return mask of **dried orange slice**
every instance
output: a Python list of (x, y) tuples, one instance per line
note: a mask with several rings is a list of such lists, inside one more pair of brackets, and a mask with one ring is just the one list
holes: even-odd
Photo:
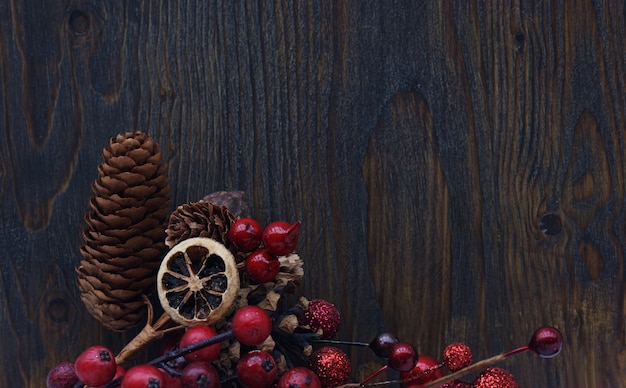
[(174, 321), (186, 326), (192, 326), (200, 324), (210, 325), (218, 321), (229, 313), (237, 296), (239, 288), (239, 274), (233, 254), (221, 243), (210, 238), (201, 237), (187, 239), (174, 246), (167, 254), (161, 263), (157, 276), (157, 288), (159, 299), (164, 309)]

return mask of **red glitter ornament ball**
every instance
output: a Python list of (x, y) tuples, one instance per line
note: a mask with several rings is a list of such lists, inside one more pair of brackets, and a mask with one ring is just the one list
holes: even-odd
[(319, 378), (323, 387), (336, 387), (347, 383), (350, 378), (351, 370), (351, 364), (349, 358), (342, 350), (332, 346), (325, 346), (316, 350), (310, 357), (310, 367)]
[(515, 380), (512, 374), (505, 370), (500, 368), (495, 367), (491, 367), (486, 369), (477, 376), (473, 383), (473, 388), (519, 388), (519, 384)]
[(322, 339), (329, 339), (333, 338), (339, 329), (341, 322), (341, 316), (339, 311), (333, 303), (320, 299), (310, 301), (307, 308), (299, 319), (300, 324), (309, 325), (313, 331), (317, 331), (322, 330)]
[(456, 371), (468, 366), (471, 364), (473, 356), (470, 348), (468, 345), (461, 343), (451, 343), (444, 349), (442, 362), (445, 367), (451, 371)]
[(454, 380), (454, 381), (442, 384), (439, 388), (473, 388), (472, 384), (461, 380)]

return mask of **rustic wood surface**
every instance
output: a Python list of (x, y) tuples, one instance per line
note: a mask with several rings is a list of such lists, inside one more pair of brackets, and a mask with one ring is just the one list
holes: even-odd
[[(0, 0), (0, 350), (0, 387), (42, 387), (49, 368), (97, 342), (119, 349), (131, 336), (108, 332), (87, 314), (79, 298), (73, 271), (79, 260), (80, 234), (102, 148), (115, 133), (144, 130), (158, 141), (168, 162), (173, 205), (193, 201), (214, 190), (245, 190), (254, 216), (264, 223), (278, 219), (303, 220), (300, 254), (306, 260), (305, 296), (329, 299), (341, 309), (345, 322), (339, 337), (367, 342), (380, 330), (391, 330), (423, 352), (438, 357), (448, 342), (465, 341), (479, 359), (525, 344), (536, 327), (550, 324), (562, 330), (566, 341), (562, 354), (549, 361), (527, 353), (503, 363), (524, 387), (626, 387), (624, 252), (626, 248), (626, 43), (625, 7), (622, 1), (203, 1)], [(362, 348), (349, 349), (357, 374), (379, 360)]]

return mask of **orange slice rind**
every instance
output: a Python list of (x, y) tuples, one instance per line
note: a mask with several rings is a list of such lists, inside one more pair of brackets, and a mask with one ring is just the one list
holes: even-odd
[(184, 240), (172, 248), (163, 259), (157, 274), (157, 289), (160, 302), (163, 308), (173, 320), (185, 326), (193, 326), (201, 324), (208, 325), (214, 324), (226, 316), (230, 311), (237, 297), (239, 288), (239, 274), (234, 256), (223, 244), (210, 238), (202, 237), (197, 237)]

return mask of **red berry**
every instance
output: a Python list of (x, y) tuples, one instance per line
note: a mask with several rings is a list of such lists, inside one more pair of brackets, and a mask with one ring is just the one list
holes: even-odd
[(555, 327), (543, 327), (535, 331), (528, 345), (530, 349), (539, 355), (544, 358), (550, 358), (559, 354), (562, 348), (563, 340), (561, 333)]
[(236, 372), (237, 377), (240, 383), (247, 388), (266, 388), (272, 385), (277, 376), (278, 371), (275, 360), (273, 358), (269, 353), (259, 350), (253, 350), (242, 357), (237, 363)]
[(418, 357), (417, 353), (413, 346), (407, 343), (403, 342), (397, 342), (391, 346), (388, 361), (389, 366), (396, 370), (401, 372), (408, 371), (415, 367)]
[(280, 270), (280, 264), (279, 260), (265, 249), (261, 249), (250, 254), (246, 259), (245, 264), (245, 268), (251, 280), (257, 283), (265, 283), (274, 280)]
[(229, 238), (236, 248), (243, 252), (251, 252), (258, 248), (262, 240), (262, 236), (263, 230), (259, 223), (255, 220), (250, 218), (240, 218), (232, 224), (229, 230)]
[(118, 378), (123, 377), (126, 373), (126, 371), (122, 366), (118, 365), (116, 367), (116, 372), (112, 380), (114, 380)]
[(259, 307), (254, 305), (248, 305), (237, 310), (232, 320), (232, 328), (235, 336), (240, 343), (250, 346), (254, 346), (261, 343), (270, 335), (272, 328), (272, 322), (270, 317), (266, 311)]
[(185, 331), (180, 330), (166, 333), (161, 342), (160, 347), (159, 354), (162, 355), (166, 354), (179, 348), (180, 340)]
[(164, 383), (163, 387), (168, 388), (182, 388), (182, 382), (179, 376), (171, 376), (168, 372), (161, 368), (159, 368), (162, 374), (164, 379)]
[(370, 343), (369, 346), (374, 352), (378, 357), (385, 358), (389, 358), (389, 353), (391, 346), (399, 341), (398, 337), (394, 334), (385, 332), (377, 335)]
[(89, 386), (98, 386), (106, 384), (112, 380), (116, 372), (116, 365), (115, 358), (112, 352), (107, 347), (96, 345), (98, 346), (91, 346), (79, 355), (75, 362), (75, 371), (80, 381)]
[(165, 388), (165, 379), (162, 372), (157, 367), (146, 364), (139, 364), (128, 369), (121, 382), (121, 388)]
[[(180, 348), (180, 340), (185, 332), (181, 331), (176, 331), (167, 333), (164, 338), (161, 345), (159, 355), (163, 356), (164, 355), (176, 351)], [(183, 356), (180, 356), (175, 359), (171, 360), (165, 363), (172, 369), (180, 371), (187, 365), (187, 362)]]
[(286, 255), (294, 251), (298, 242), (299, 231), (301, 224), (300, 220), (293, 224), (283, 221), (277, 221), (268, 225), (263, 232), (262, 238), (265, 248), (271, 253), (277, 256)]
[(435, 380), (444, 376), (443, 370), (439, 367), (439, 363), (432, 357), (424, 355), (420, 355), (415, 366), (411, 370), (400, 373), (400, 379), (405, 380), (401, 385), (402, 388), (414, 388)]
[(280, 378), (278, 384), (278, 388), (321, 388), (321, 382), (318, 376), (311, 370), (307, 368), (303, 367), (294, 367), (285, 372)]
[[(202, 326), (195, 326), (188, 329), (182, 336), (180, 342), (180, 348), (184, 348), (188, 346), (215, 336), (218, 334), (212, 327), (200, 325)], [(220, 342), (212, 345), (204, 347), (196, 351), (183, 355), (184, 359), (189, 362), (198, 361), (203, 361), (212, 362), (218, 358), (221, 348)]]
[(195, 361), (185, 367), (182, 372), (181, 380), (183, 388), (220, 388), (221, 386), (218, 373), (214, 367), (209, 362), (203, 361)]
[(46, 382), (46, 388), (72, 388), (79, 380), (75, 372), (74, 363), (69, 361), (65, 361), (60, 363), (54, 367), (48, 372)]

